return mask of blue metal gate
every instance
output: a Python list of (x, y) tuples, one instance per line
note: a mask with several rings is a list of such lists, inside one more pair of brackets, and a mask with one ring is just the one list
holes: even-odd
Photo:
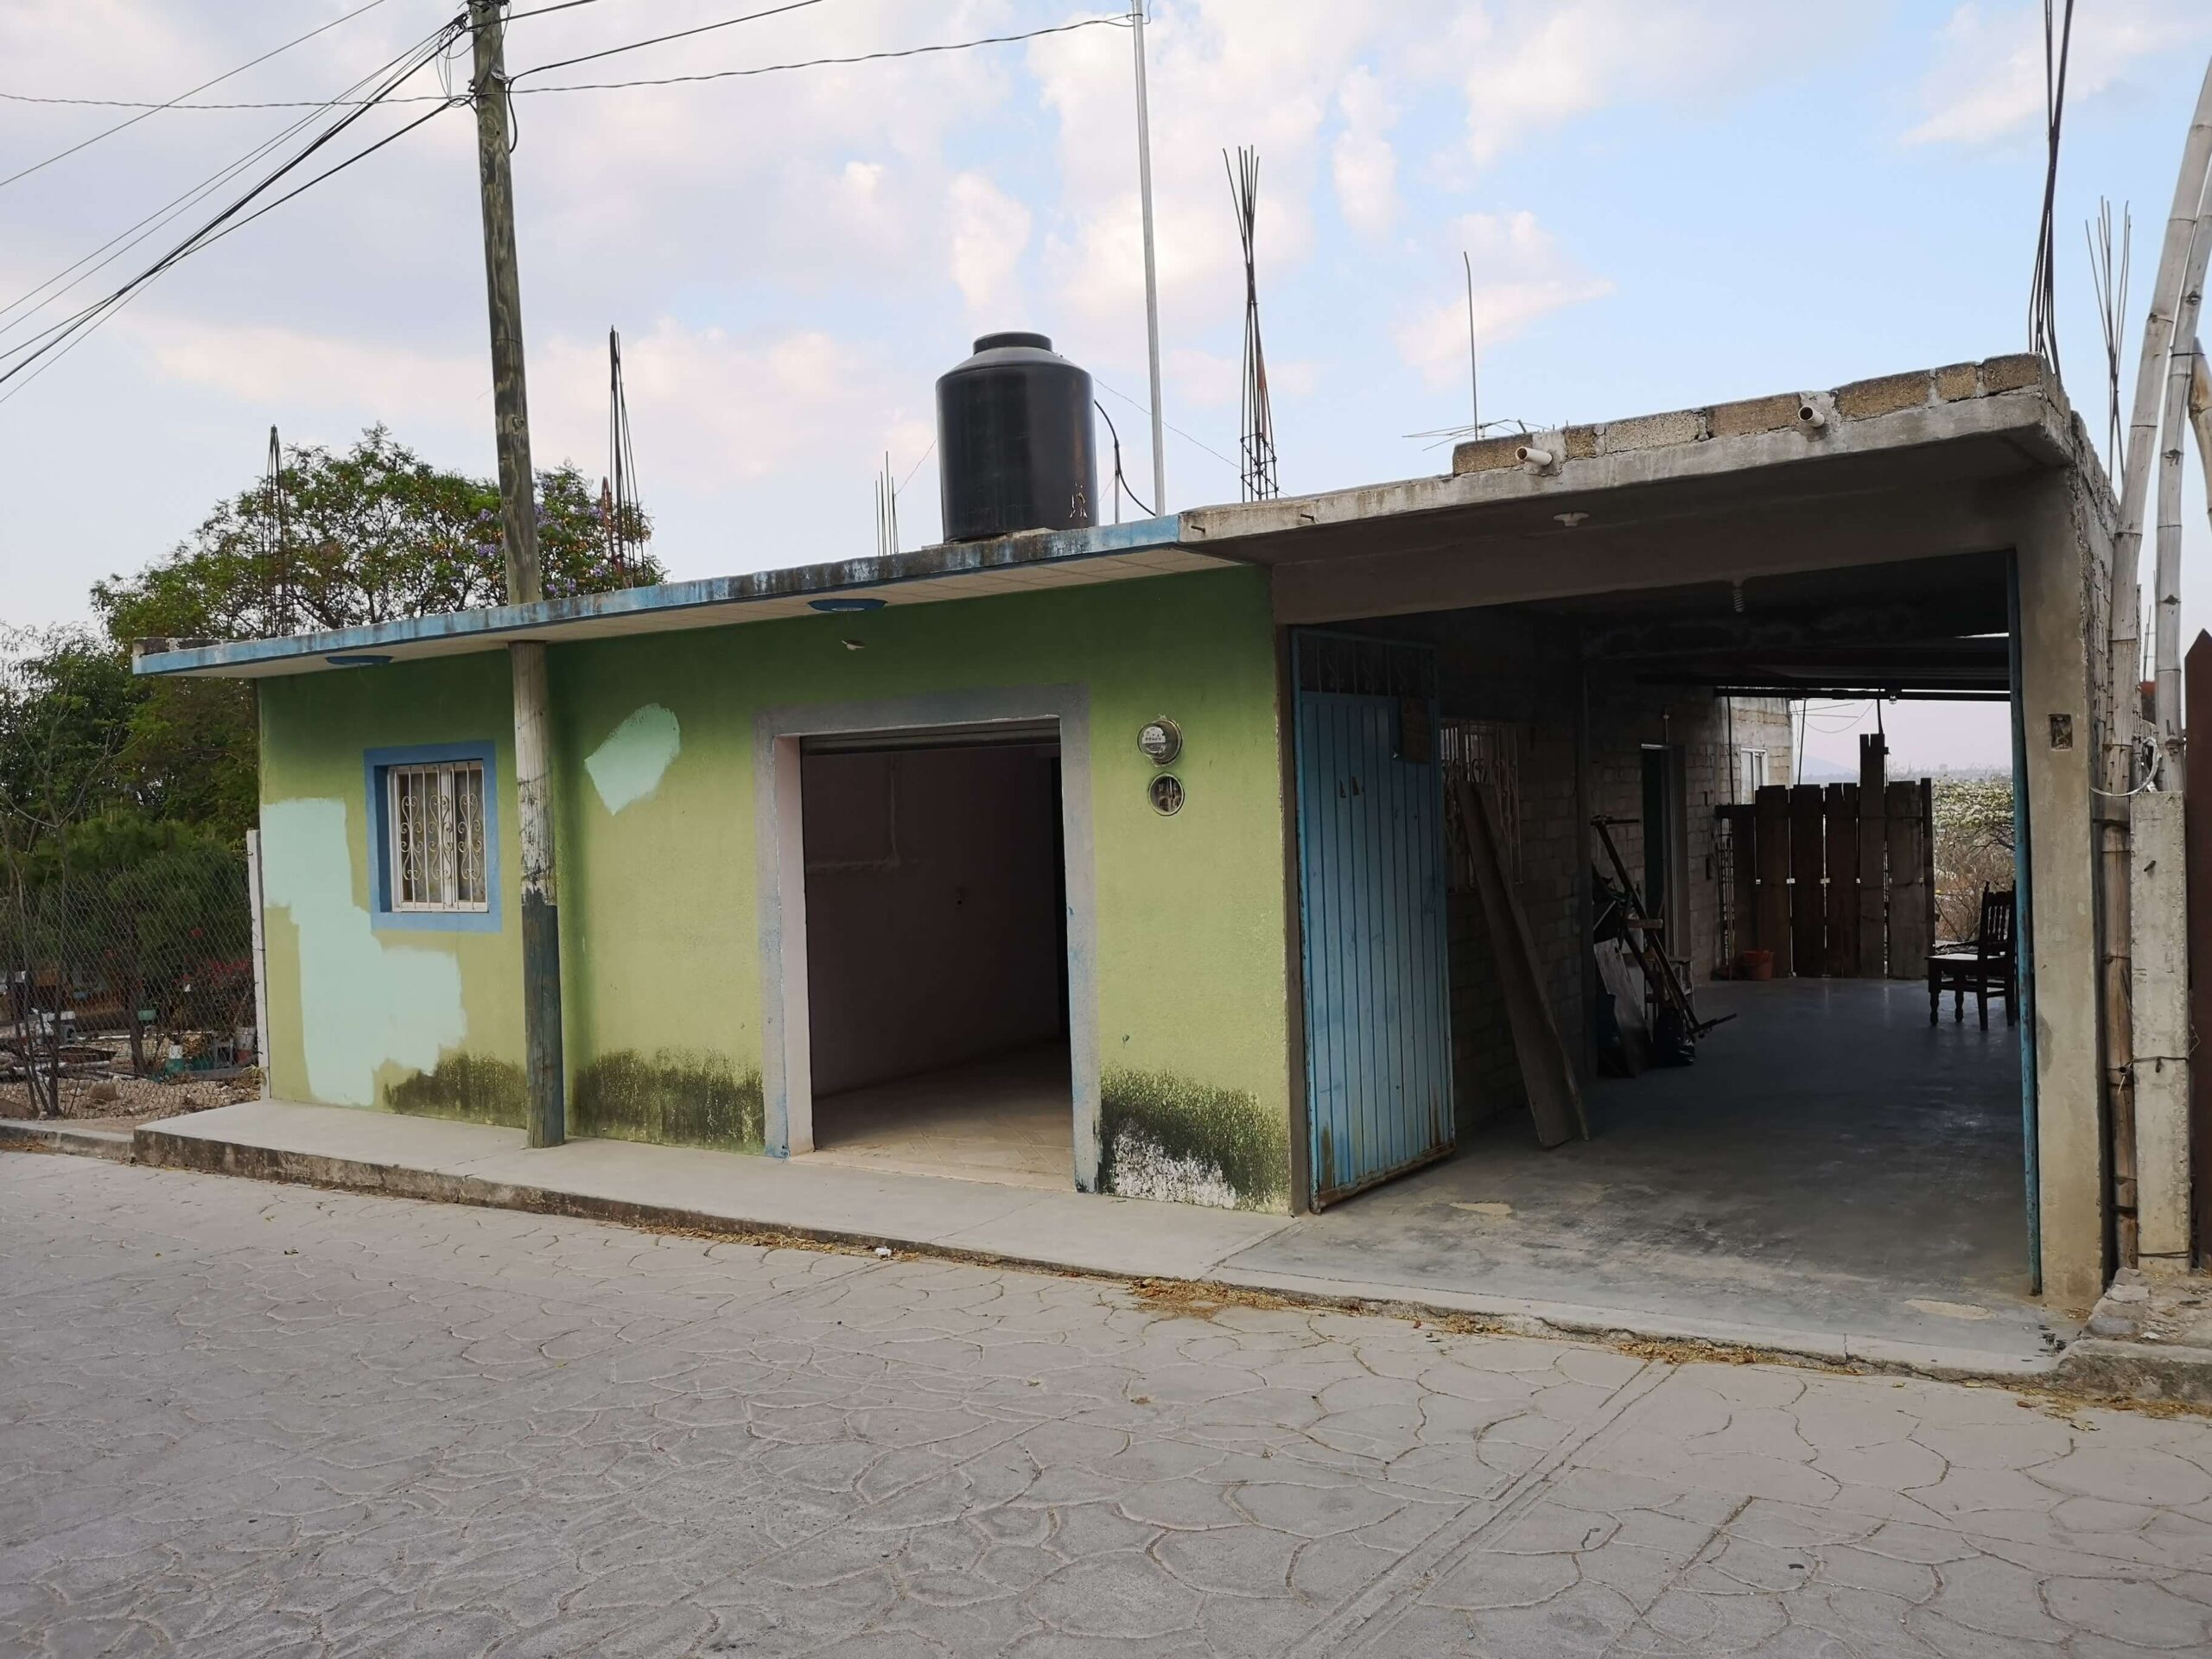
[(1445, 834), (1433, 653), (1426, 646), (1302, 629), (1294, 635), (1297, 798), (1312, 1198), (1316, 1209), (1449, 1152), (1453, 1132), (1446, 904)]

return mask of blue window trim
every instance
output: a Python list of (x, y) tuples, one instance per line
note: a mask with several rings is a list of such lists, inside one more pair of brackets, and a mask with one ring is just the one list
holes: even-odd
[[(365, 752), (364, 763), (371, 842), (369, 858), (372, 923), (375, 929), (434, 931), (497, 932), (502, 930), (501, 866), (496, 745), (491, 741), (372, 749)], [(434, 912), (397, 911), (390, 906), (391, 831), (387, 772), (391, 766), (462, 761), (478, 761), (484, 769), (487, 906), (484, 912)]]

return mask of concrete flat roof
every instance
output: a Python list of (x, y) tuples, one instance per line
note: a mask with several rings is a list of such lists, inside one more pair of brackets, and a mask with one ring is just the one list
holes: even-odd
[[(1886, 376), (1827, 391), (1796, 392), (1460, 444), (1448, 474), (1272, 500), (1199, 508), (1128, 524), (935, 546), (899, 554), (424, 617), (329, 632), (246, 641), (143, 640), (134, 657), (137, 673), (257, 678), (491, 650), (516, 639), (568, 640), (725, 626), (788, 616), (954, 600), (1250, 564), (1331, 574), (1332, 597), (1278, 607), (1287, 622), (1358, 613), (1344, 594), (1362, 586), (1362, 563), (1476, 543), (1529, 555), (1499, 576), (1497, 602), (1544, 596), (1544, 543), (1596, 517), (1601, 533), (1749, 512), (1764, 505), (1895, 493), (2058, 466), (2097, 464), (2058, 385), (2034, 356), (2014, 356)], [(1669, 581), (1664, 558), (1649, 560), (1640, 586)], [(1520, 459), (1524, 446), (1549, 457), (1540, 465)]]

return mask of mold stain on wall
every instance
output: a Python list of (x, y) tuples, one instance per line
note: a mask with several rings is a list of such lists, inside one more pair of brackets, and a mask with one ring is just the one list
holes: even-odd
[(525, 1077), (523, 1069), (512, 1063), (465, 1052), (447, 1055), (431, 1071), (420, 1072), (386, 1089), (386, 1103), (396, 1111), (513, 1128), (524, 1126)]
[(577, 1075), (573, 1087), (572, 1132), (580, 1135), (683, 1144), (721, 1150), (760, 1152), (764, 1140), (763, 1088), (758, 1070), (741, 1073), (722, 1056), (694, 1050), (663, 1049), (648, 1055), (634, 1050), (614, 1051), (595, 1058)]
[(658, 703), (650, 703), (631, 713), (584, 761), (585, 768), (601, 801), (610, 813), (618, 813), (634, 803), (649, 798), (657, 791), (666, 771), (681, 752), (681, 728), (675, 713)]
[(429, 1072), (467, 1035), (460, 967), (443, 950), (388, 946), (374, 934), (369, 912), (355, 902), (346, 802), (309, 798), (273, 803), (262, 814), (264, 893), (269, 907), (287, 910), (297, 932), (303, 1046), (309, 1093), (326, 1104), (375, 1105), (377, 1073), (385, 1065)]
[(1195, 1083), (1162, 1072), (1114, 1067), (1102, 1077), (1100, 1189), (1118, 1195), (1249, 1210), (1281, 1211), (1288, 1207), (1289, 1154), (1287, 1124), (1271, 1116), (1247, 1092)]

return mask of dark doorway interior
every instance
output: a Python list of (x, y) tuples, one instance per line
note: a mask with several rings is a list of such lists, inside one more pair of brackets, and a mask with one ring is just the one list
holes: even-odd
[(802, 759), (810, 1053), (815, 1146), (827, 1160), (1057, 1188), (1073, 1181), (1058, 750), (1050, 741), (927, 746), (906, 742), (806, 752)]

